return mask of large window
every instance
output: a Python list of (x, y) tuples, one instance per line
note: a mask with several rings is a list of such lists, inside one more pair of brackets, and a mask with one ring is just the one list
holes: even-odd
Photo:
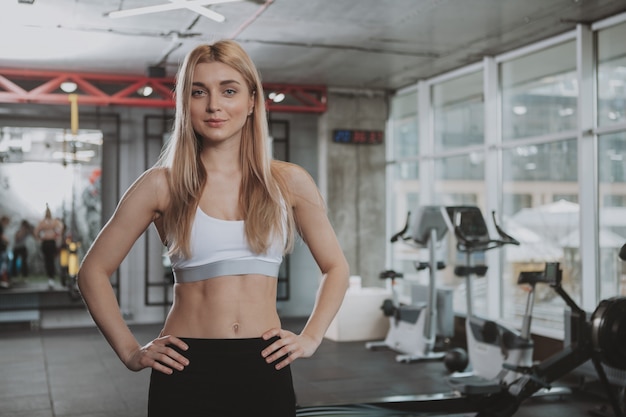
[(626, 132), (599, 137), (598, 163), (600, 187), (599, 238), (600, 298), (603, 299), (618, 295), (626, 295), (626, 268), (618, 256), (620, 249), (626, 242), (626, 162), (623, 158), (626, 154)]
[[(563, 273), (563, 287), (572, 298), (590, 312), (600, 299), (626, 294), (626, 264), (617, 255), (626, 240), (626, 71), (626, 14), (620, 23), (604, 21), (495, 57), (419, 83), (414, 96), (395, 97), (397, 107), (404, 100), (419, 105), (419, 111), (392, 115), (394, 147), (389, 149), (389, 171), (393, 177), (388, 196), (395, 209), (392, 216), (394, 230), (403, 225), (405, 212), (417, 204), (458, 205), (477, 205), (489, 224), (492, 210), (504, 230), (521, 242), (519, 246), (508, 245), (473, 259), (488, 265), (486, 278), (473, 280), (475, 313), (520, 327), (528, 292), (516, 283), (520, 271), (543, 270), (546, 262), (560, 262)], [(558, 337), (564, 334), (564, 304), (549, 286), (537, 287), (533, 317), (533, 332)], [(453, 268), (447, 268), (438, 275), (438, 284), (455, 286), (454, 311), (463, 315), (466, 307), (464, 280), (453, 275)], [(457, 265), (465, 261), (455, 250), (455, 237), (449, 234), (443, 249), (449, 265)], [(589, 82), (592, 75), (596, 84), (592, 88)], [(490, 235), (495, 236), (495, 227), (490, 227)]]
[(477, 72), (434, 85), (432, 91), (433, 98), (435, 150), (439, 151), (481, 144), (484, 142), (484, 133), (483, 124), (484, 116), (482, 72)]
[(598, 76), (597, 81), (597, 122), (600, 129), (608, 132), (598, 137), (598, 165), (599, 193), (599, 251), (599, 298), (603, 299), (617, 295), (626, 295), (626, 268), (618, 256), (619, 251), (626, 241), (626, 44), (623, 40), (626, 36), (626, 22), (599, 31), (597, 35)]
[[(502, 285), (504, 296), (503, 317), (516, 322), (524, 312), (527, 292), (516, 284), (520, 271), (543, 270), (545, 262), (561, 262), (563, 269), (563, 286), (575, 300), (580, 301), (581, 285), (579, 247), (579, 214), (576, 166), (578, 152), (576, 139), (534, 145), (520, 146), (504, 150), (502, 154), (503, 190), (503, 201), (506, 208), (504, 229), (520, 242), (520, 246), (508, 246), (502, 249), (506, 257)], [(538, 286), (533, 324), (559, 329), (563, 326), (563, 303), (549, 287), (542, 288)]]
[[(419, 164), (418, 160), (419, 144), (419, 134), (417, 112), (417, 94), (416, 89), (397, 96), (392, 100), (390, 126), (392, 133), (392, 138), (387, 158), (389, 160), (388, 171), (389, 184), (391, 188), (388, 223), (391, 234), (401, 231), (407, 220), (409, 212), (414, 212), (419, 203)], [(391, 267), (395, 270), (410, 274), (415, 270), (414, 263), (418, 256), (416, 249), (399, 242), (391, 246)]]
[(598, 32), (598, 122), (599, 126), (603, 126), (626, 123), (626, 41), (626, 24), (621, 24)]
[[(436, 83), (432, 87), (432, 101), (434, 128), (434, 203), (445, 206), (456, 205), (477, 205), (484, 209), (485, 184), (484, 121), (483, 71), (476, 71)], [(456, 252), (456, 238), (450, 233), (446, 241), (447, 245), (445, 253), (446, 261), (450, 266), (438, 279), (438, 285), (454, 288), (454, 309), (459, 312), (466, 312), (466, 282), (463, 276), (454, 276), (455, 265), (463, 265), (466, 261), (465, 254)], [(474, 280), (472, 287), (475, 312), (480, 313), (484, 312), (487, 300), (485, 288), (487, 279)]]
[[(503, 299), (501, 315), (505, 320), (520, 323), (526, 306), (526, 290), (516, 284), (520, 271), (543, 270), (545, 262), (558, 262), (562, 264), (565, 288), (575, 300), (580, 301), (581, 288), (579, 240), (580, 236), (577, 174), (578, 148), (576, 139), (563, 140), (558, 137), (570, 133), (572, 138), (577, 137), (578, 86), (576, 66), (576, 42), (572, 40), (500, 63), (500, 78), (502, 101), (502, 141), (507, 147), (502, 150), (502, 202), (505, 230), (521, 242), (520, 246), (503, 248), (503, 271), (501, 285)], [(563, 303), (550, 288), (537, 287), (533, 325), (558, 330), (563, 329)], [(506, 145), (514, 141), (517, 146)]]
[(576, 68), (576, 42), (572, 41), (500, 64), (500, 71), (502, 94), (502, 140), (510, 140), (537, 136), (576, 129), (577, 100), (578, 90)]

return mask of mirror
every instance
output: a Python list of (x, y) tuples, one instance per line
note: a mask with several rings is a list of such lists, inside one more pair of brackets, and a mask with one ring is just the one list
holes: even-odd
[[(11, 290), (49, 291), (70, 289), (72, 283), (67, 275), (72, 264), (63, 254), (63, 249), (73, 248), (69, 259), (75, 264), (94, 239), (101, 227), (101, 166), (103, 134), (98, 130), (78, 130), (75, 135), (65, 129), (46, 128), (0, 127), (0, 216), (8, 217), (8, 222), (4, 227), (4, 234), (9, 242), (4, 265), (9, 276)], [(49, 282), (42, 245), (46, 235), (43, 231), (36, 236), (37, 227), (44, 219), (47, 207), (58, 231), (55, 238), (56, 250), (54, 257), (54, 279)], [(20, 226), (29, 230), (27, 234), (18, 233)]]

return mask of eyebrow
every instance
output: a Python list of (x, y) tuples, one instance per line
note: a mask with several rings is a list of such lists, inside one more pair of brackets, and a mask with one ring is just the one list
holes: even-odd
[[(223, 85), (236, 84), (241, 85), (241, 83), (239, 81), (235, 80), (224, 80), (219, 83), (222, 87)], [(194, 86), (199, 86), (205, 88), (206, 88), (206, 85), (202, 82), (199, 81), (196, 81), (192, 82), (193, 87)]]

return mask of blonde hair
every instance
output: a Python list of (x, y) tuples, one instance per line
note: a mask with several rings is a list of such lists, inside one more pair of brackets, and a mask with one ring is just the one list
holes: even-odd
[(216, 62), (226, 64), (240, 73), (245, 81), (254, 100), (253, 112), (243, 126), (240, 149), (240, 161), (242, 168), (242, 183), (239, 202), (245, 224), (246, 239), (254, 252), (263, 253), (270, 247), (272, 237), (287, 236), (285, 253), (292, 248), (294, 236), (294, 221), (286, 181), (279, 169), (272, 164), (263, 90), (259, 74), (252, 60), (239, 44), (231, 40), (223, 40), (210, 45), (200, 45), (188, 53), (179, 70), (176, 82), (176, 105), (175, 120), (172, 135), (156, 165), (168, 168), (169, 174), (168, 178), (171, 198), (168, 209), (163, 217), (164, 231), (170, 244), (170, 252), (189, 257), (191, 228), (203, 187), (207, 179), (207, 173), (199, 158), (203, 144), (193, 129), (190, 117), (190, 102), (194, 72), (197, 64)]

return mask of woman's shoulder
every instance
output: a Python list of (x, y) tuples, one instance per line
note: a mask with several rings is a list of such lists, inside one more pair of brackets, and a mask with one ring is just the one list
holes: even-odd
[(142, 174), (129, 189), (126, 194), (128, 196), (133, 195), (137, 195), (147, 203), (152, 200), (158, 207), (162, 207), (169, 199), (170, 194), (169, 175), (169, 169), (161, 167), (152, 167), (142, 173)]
[(290, 162), (275, 160), (272, 163), (272, 168), (276, 170), (282, 177), (290, 187), (302, 185), (303, 181), (307, 182), (312, 181), (310, 174), (302, 167), (296, 164)]
[(156, 187), (164, 191), (169, 191), (169, 169), (162, 167), (152, 167), (142, 173), (135, 183), (135, 186), (144, 187)]
[(317, 185), (311, 175), (302, 167), (296, 164), (282, 161), (273, 161), (273, 168), (278, 172), (286, 186), (292, 202), (294, 206), (297, 206), (299, 201), (303, 200), (307, 202), (316, 201), (322, 201)]

